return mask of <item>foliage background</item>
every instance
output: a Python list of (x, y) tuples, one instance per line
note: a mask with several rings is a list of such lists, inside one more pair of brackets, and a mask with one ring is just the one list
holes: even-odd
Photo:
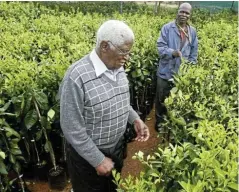
[[(29, 2), (1, 2), (0, 7), (0, 139), (0, 177), (1, 191), (10, 190), (12, 183), (8, 173), (14, 171), (18, 176), (33, 165), (46, 164), (48, 169), (56, 166), (62, 158), (62, 140), (59, 124), (59, 106), (56, 98), (59, 85), (68, 66), (90, 52), (94, 47), (95, 33), (101, 23), (108, 19), (120, 19), (126, 21), (135, 33), (136, 39), (132, 52), (132, 57), (126, 68), (130, 82), (131, 98), (131, 104), (143, 117), (152, 107), (156, 82), (155, 77), (158, 58), (156, 43), (161, 27), (175, 18), (176, 10), (161, 9), (156, 15), (152, 7), (142, 6), (132, 3), (125, 6), (123, 14), (119, 14), (119, 2), (97, 3), (86, 2), (71, 4)], [(131, 178), (119, 181), (119, 190), (136, 191), (228, 191), (236, 189), (237, 177), (237, 111), (238, 106), (237, 84), (238, 80), (237, 71), (238, 50), (237, 39), (237, 17), (230, 12), (224, 11), (214, 14), (200, 10), (194, 10), (191, 20), (192, 25), (197, 29), (199, 40), (199, 57), (197, 66), (182, 65), (180, 76), (175, 77), (176, 83), (171, 95), (166, 102), (169, 111), (164, 129), (172, 134), (174, 139), (169, 147), (159, 148), (154, 157), (149, 157), (145, 160), (142, 154), (138, 153), (138, 159), (147, 166), (138, 181)]]

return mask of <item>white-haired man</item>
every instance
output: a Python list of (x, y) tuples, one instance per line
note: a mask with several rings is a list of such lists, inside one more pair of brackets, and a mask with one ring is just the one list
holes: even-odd
[(69, 145), (67, 153), (67, 161), (69, 173), (74, 192), (107, 192), (116, 191), (116, 187), (112, 180), (112, 176), (111, 172), (113, 168), (120, 172), (123, 165), (123, 145), (124, 147), (123, 135), (125, 131), (127, 122), (133, 124), (137, 134), (136, 140), (141, 141), (146, 141), (149, 137), (149, 131), (147, 127), (130, 105), (129, 89), (128, 82), (123, 66), (129, 58), (129, 54), (134, 41), (134, 33), (124, 22), (116, 20), (109, 20), (102, 24), (98, 30), (96, 46), (93, 51), (69, 67), (61, 84), (60, 89), (60, 117), (61, 127), (65, 137)]
[(157, 41), (157, 47), (160, 58), (159, 62), (159, 66), (157, 72), (157, 85), (155, 109), (156, 122), (155, 129), (160, 132), (162, 131), (162, 124), (164, 121), (164, 116), (167, 110), (164, 104), (165, 98), (169, 96), (170, 91), (173, 86), (173, 75), (177, 73), (179, 69), (181, 62), (182, 57), (187, 61), (192, 64), (196, 64), (197, 60), (198, 48), (198, 41), (195, 28), (194, 28), (187, 23), (190, 17), (191, 12), (192, 8), (189, 3), (182, 3), (179, 8), (176, 20), (168, 23), (162, 27), (160, 36)]

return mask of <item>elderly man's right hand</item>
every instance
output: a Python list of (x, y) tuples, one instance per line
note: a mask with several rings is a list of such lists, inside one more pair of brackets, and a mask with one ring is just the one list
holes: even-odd
[(110, 175), (112, 170), (114, 167), (114, 163), (110, 158), (106, 157), (105, 157), (103, 161), (95, 168), (97, 172), (98, 175), (104, 176), (108, 176)]

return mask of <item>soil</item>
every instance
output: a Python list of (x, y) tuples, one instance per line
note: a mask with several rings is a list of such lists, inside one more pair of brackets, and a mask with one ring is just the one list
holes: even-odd
[[(129, 175), (136, 177), (139, 175), (140, 171), (142, 171), (143, 167), (141, 163), (137, 160), (133, 160), (131, 156), (134, 156), (136, 152), (141, 151), (147, 156), (148, 154), (152, 154), (156, 149), (158, 145), (160, 142), (160, 138), (157, 137), (158, 135), (154, 128), (155, 123), (155, 119), (154, 115), (155, 111), (153, 108), (148, 116), (147, 116), (145, 124), (149, 127), (150, 133), (150, 137), (148, 141), (144, 142), (139, 142), (135, 141), (128, 143), (128, 150), (127, 157), (124, 162), (124, 166), (121, 173), (122, 178), (126, 178)], [(69, 180), (68, 183), (65, 189), (61, 191), (54, 190), (50, 190), (47, 182), (42, 182), (36, 181), (38, 182), (26, 181), (28, 188), (31, 192), (70, 192), (71, 188), (71, 185)]]

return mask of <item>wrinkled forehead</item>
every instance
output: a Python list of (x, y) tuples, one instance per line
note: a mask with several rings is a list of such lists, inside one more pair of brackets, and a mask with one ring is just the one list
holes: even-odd
[(182, 12), (183, 11), (184, 12), (191, 13), (191, 6), (190, 6), (184, 5), (186, 6), (181, 6), (178, 11), (178, 12)]

